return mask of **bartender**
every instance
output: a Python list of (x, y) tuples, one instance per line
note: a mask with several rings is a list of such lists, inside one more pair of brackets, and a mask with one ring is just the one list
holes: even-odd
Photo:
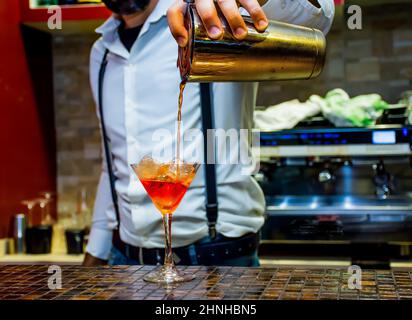
[[(182, 23), (186, 6), (185, 1), (157, 0), (102, 0), (114, 14), (96, 31), (101, 35), (92, 48), (90, 64), (90, 77), (92, 89), (102, 127), (103, 141), (103, 165), (95, 202), (93, 220), (84, 265), (91, 266), (106, 264), (161, 264), (164, 256), (164, 236), (162, 230), (162, 218), (148, 197), (143, 187), (130, 169), (130, 164), (136, 162), (144, 155), (150, 153), (159, 141), (153, 139), (153, 132), (161, 128), (175, 133), (178, 91), (180, 76), (176, 66), (178, 46), (186, 46), (189, 34)], [(258, 233), (264, 222), (265, 201), (262, 190), (242, 164), (216, 164), (207, 174), (201, 168), (174, 215), (173, 236), (174, 259), (177, 264), (188, 265), (220, 265), (257, 266)], [(244, 12), (250, 15), (257, 30), (263, 32), (268, 25), (268, 19), (276, 20), (321, 29), (325, 34), (329, 30), (334, 14), (334, 0), (268, 0), (260, 5), (257, 0), (239, 0)], [(253, 124), (253, 111), (258, 87), (256, 83), (215, 83), (209, 86), (210, 96), (209, 107), (214, 128), (227, 130), (251, 129)], [(245, 23), (239, 11), (236, 0), (195, 0), (195, 5), (210, 38), (217, 39), (222, 35), (222, 23), (217, 13), (217, 6), (225, 17), (235, 38), (242, 40), (248, 35)], [(182, 115), (184, 130), (201, 129), (204, 104), (204, 93), (196, 82), (186, 85)], [(176, 143), (172, 137), (170, 144)]]

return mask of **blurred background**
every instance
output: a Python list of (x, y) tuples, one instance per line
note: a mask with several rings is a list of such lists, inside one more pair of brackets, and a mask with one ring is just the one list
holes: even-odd
[[(412, 182), (410, 110), (412, 103), (412, 19), (412, 0), (342, 0), (336, 1), (336, 14), (333, 26), (327, 37), (328, 43), (326, 66), (320, 78), (308, 81), (267, 82), (260, 85), (257, 104), (256, 127), (262, 129), (262, 171), (255, 176), (265, 191), (268, 207), (265, 226), (262, 232), (261, 259), (263, 264), (289, 263), (358, 264), (381, 266), (410, 261), (412, 239)], [(93, 30), (110, 14), (99, 1), (62, 0), (2, 0), (0, 4), (0, 126), (0, 144), (2, 152), (0, 171), (0, 262), (80, 262), (91, 219), (91, 213), (101, 165), (100, 133), (89, 85), (88, 70), (90, 48), (97, 37)], [(63, 30), (50, 30), (47, 26), (48, 17), (47, 5), (62, 4)], [(360, 30), (348, 28), (349, 9), (353, 4), (362, 8), (362, 26)], [(19, 233), (24, 225), (26, 230), (24, 240)]]

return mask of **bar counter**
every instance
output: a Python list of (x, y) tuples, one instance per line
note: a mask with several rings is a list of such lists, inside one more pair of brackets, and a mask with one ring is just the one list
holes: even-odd
[(209, 300), (232, 299), (236, 300), (251, 299), (280, 300), (322, 300), (326, 299), (339, 300), (356, 300), (360, 299), (385, 300), (412, 299), (412, 269), (406, 270), (362, 270), (362, 289), (349, 289), (347, 280), (350, 276), (345, 269), (330, 269), (297, 267), (263, 268), (220, 267), (178, 267), (196, 275), (195, 280), (168, 288), (158, 285), (145, 282), (142, 277), (155, 266), (124, 266), (89, 268), (78, 266), (61, 266), (62, 276), (62, 289), (49, 289), (48, 280), (51, 275), (48, 271), (48, 266), (7, 265), (0, 267), (0, 300), (32, 300), (36, 299), (53, 300), (139, 300), (147, 299), (152, 300)]

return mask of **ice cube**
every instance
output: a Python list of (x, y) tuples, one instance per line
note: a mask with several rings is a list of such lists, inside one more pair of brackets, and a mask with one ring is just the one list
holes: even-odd
[(191, 181), (196, 173), (198, 166), (197, 164), (187, 163), (182, 160), (173, 159), (171, 162), (165, 163), (159, 163), (154, 160), (151, 156), (146, 156), (137, 164), (131, 166), (140, 180), (148, 180), (153, 179), (165, 181), (186, 181), (190, 184)]
[(136, 165), (132, 165), (132, 167), (137, 175), (138, 175), (139, 179), (149, 179), (155, 177), (157, 173), (158, 167), (159, 165), (154, 161), (152, 157), (148, 156), (146, 156), (142, 158), (142, 160)]

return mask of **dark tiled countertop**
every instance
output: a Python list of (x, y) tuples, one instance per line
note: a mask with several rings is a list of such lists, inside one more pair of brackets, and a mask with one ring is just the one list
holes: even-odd
[(153, 266), (127, 266), (88, 268), (77, 266), (62, 266), (62, 289), (50, 289), (48, 285), (49, 276), (48, 266), (0, 266), (0, 300), (9, 299), (13, 300), (18, 299), (31, 300), (35, 299), (58, 300), (76, 299), (83, 300), (97, 299), (101, 300), (124, 299), (140, 300), (145, 299), (169, 300), (190, 299), (299, 299), (304, 300), (335, 299), (412, 299), (412, 270), (399, 271), (383, 270), (362, 270), (362, 290), (348, 288), (349, 275), (345, 269), (281, 268), (202, 267), (180, 267), (196, 275), (195, 280), (168, 288), (145, 282), (142, 277), (154, 268)]

